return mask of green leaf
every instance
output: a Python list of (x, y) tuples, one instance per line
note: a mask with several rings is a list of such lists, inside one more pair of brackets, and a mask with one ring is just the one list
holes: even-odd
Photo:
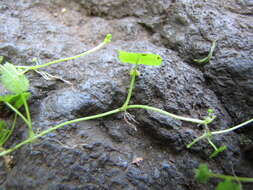
[(119, 51), (119, 58), (122, 63), (139, 64), (141, 64), (153, 66), (157, 66), (161, 65), (162, 61), (162, 60), (161, 56), (155, 54), (139, 53), (132, 53), (123, 51)]
[(20, 94), (28, 90), (29, 86), (29, 82), (25, 75), (20, 73), (21, 72), (17, 70), (15, 66), (9, 63), (7, 63), (2, 66), (0, 64), (0, 71), (1, 75), (0, 80), (1, 82), (5, 87), (7, 89), (11, 92), (16, 94)]
[(220, 153), (226, 150), (227, 148), (227, 146), (222, 146), (220, 147), (216, 150), (210, 155), (210, 158), (214, 158), (215, 157)]
[(104, 40), (104, 43), (108, 43), (111, 42), (112, 36), (112, 34), (107, 34)]
[(198, 169), (195, 170), (195, 179), (199, 182), (203, 183), (207, 183), (210, 177), (210, 173), (211, 173), (209, 170), (208, 166), (205, 164), (200, 164)]
[(213, 42), (212, 40), (212, 45), (208, 55), (207, 57), (200, 59), (194, 59), (195, 62), (200, 63), (205, 63), (209, 62), (213, 55), (214, 50), (216, 46), (216, 40), (214, 40)]
[(230, 180), (226, 180), (224, 181), (219, 183), (217, 187), (216, 186), (215, 190), (242, 190), (241, 185), (239, 184), (234, 183)]
[(14, 106), (17, 110), (18, 109), (24, 104), (22, 97), (22, 94), (27, 101), (31, 96), (31, 93), (27, 92), (25, 92), (21, 94), (14, 94), (16, 95), (11, 94), (2, 96), (0, 96), (0, 103), (3, 102), (7, 102)]

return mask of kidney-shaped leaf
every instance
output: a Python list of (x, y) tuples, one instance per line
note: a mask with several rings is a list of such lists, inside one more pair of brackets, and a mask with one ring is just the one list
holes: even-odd
[(162, 61), (162, 60), (161, 56), (155, 54), (145, 53), (134, 53), (122, 51), (119, 51), (119, 58), (121, 62), (126, 63), (137, 64), (141, 64), (153, 66), (157, 66), (161, 65)]

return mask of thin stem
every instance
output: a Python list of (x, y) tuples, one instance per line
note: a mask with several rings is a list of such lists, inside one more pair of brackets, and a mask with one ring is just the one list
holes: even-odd
[(65, 122), (48, 129), (44, 131), (25, 140), (13, 147), (2, 152), (0, 152), (0, 156), (3, 156), (12, 152), (26, 144), (27, 144), (55, 130), (67, 125), (78, 122), (90, 120), (99, 118), (114, 114), (122, 111), (119, 109), (114, 109), (116, 110), (109, 111), (104, 113), (91, 116), (80, 118), (68, 121)]
[(130, 85), (128, 92), (128, 95), (126, 100), (122, 107), (122, 110), (126, 110), (132, 96), (132, 94), (136, 78), (137, 71), (138, 65), (136, 64), (132, 72), (132, 75)]
[(208, 141), (214, 149), (216, 152), (218, 150), (215, 144), (211, 141), (210, 137), (207, 138)]
[(204, 133), (203, 135), (196, 138), (189, 144), (188, 143), (187, 148), (189, 148), (193, 146), (194, 144), (203, 139), (207, 137), (208, 136), (207, 133)]
[[(24, 145), (29, 143), (35, 140), (36, 139), (41, 137), (55, 130), (67, 125), (78, 122), (90, 120), (99, 118), (114, 114), (124, 111), (120, 108), (100, 114), (95, 115), (81, 118), (68, 121), (65, 122), (48, 129), (42, 132), (27, 139), (13, 147), (0, 153), (0, 156), (2, 156), (12, 152), (17, 149)], [(201, 120), (195, 119), (178, 116), (162, 110), (157, 108), (152, 107), (143, 105), (129, 105), (125, 108), (128, 109), (145, 109), (154, 111), (159, 112), (165, 115), (186, 121), (192, 122), (195, 123), (202, 123), (205, 121)]]
[(253, 178), (243, 177), (231, 176), (219, 174), (211, 173), (210, 172), (209, 176), (212, 177), (223, 179), (232, 180), (236, 181), (238, 180), (242, 182), (253, 182)]
[(128, 104), (127, 109), (143, 109), (150, 110), (161, 113), (162, 114), (163, 114), (176, 119), (185, 121), (194, 123), (203, 124), (205, 123), (205, 120), (202, 120), (191, 118), (180, 116), (170, 113), (161, 109), (160, 109), (153, 107), (145, 105), (129, 105)]
[(105, 41), (103, 42), (94, 48), (83, 53), (70, 57), (60, 59), (49, 62), (41, 65), (31, 66), (17, 66), (17, 68), (26, 69), (23, 73), (28, 71), (29, 70), (34, 70), (54, 64), (62, 62), (65, 62), (71, 60), (76, 59), (80, 57), (88, 55), (97, 51), (103, 48), (108, 42)]
[(20, 112), (14, 107), (9, 103), (7, 102), (3, 102), (11, 109), (18, 115), (19, 115), (28, 126), (30, 125), (29, 122), (21, 112)]
[[(220, 134), (227, 133), (240, 128), (244, 126), (245, 125), (249, 124), (249, 123), (253, 122), (253, 118), (249, 120), (238, 125), (231, 128), (230, 128), (223, 130), (217, 131), (206, 133), (205, 133), (201, 136), (200, 136), (193, 140), (193, 142), (192, 142), (186, 146), (188, 147), (186, 148), (189, 148), (196, 143), (201, 140), (210, 136), (211, 135), (215, 135)], [(211, 143), (209, 142), (214, 148), (214, 146), (216, 147), (211, 141)], [(208, 141), (210, 140), (209, 138)]]
[(29, 122), (28, 127), (28, 133), (29, 137), (34, 136), (34, 133), (32, 127), (32, 121), (31, 120), (29, 107), (27, 103), (27, 101), (23, 94), (21, 94), (21, 97), (24, 104), (25, 109), (28, 122)]
[[(132, 94), (135, 82), (136, 76), (138, 71), (137, 70), (138, 65), (137, 63), (132, 73), (132, 79), (131, 77), (130, 87), (128, 91), (128, 95), (126, 100), (122, 107), (117, 109), (100, 114), (95, 115), (81, 118), (68, 121), (65, 122), (48, 129), (36, 135), (31, 136), (27, 139), (13, 147), (0, 153), (0, 156), (2, 156), (12, 152), (17, 149), (24, 145), (33, 141), (36, 139), (41, 137), (53, 131), (66, 125), (67, 125), (78, 122), (83, 121), (99, 118), (114, 114), (120, 112), (125, 111), (128, 109), (142, 109), (151, 110), (174, 118), (177, 119), (190, 122), (201, 124), (206, 124), (206, 120), (202, 120), (185, 117), (176, 115), (157, 108), (149, 106), (143, 105), (128, 105), (130, 101)], [(86, 55), (95, 51), (96, 51), (101, 48), (110, 41), (110, 35), (109, 38), (107, 37), (104, 42), (94, 49), (79, 55), (73, 57), (62, 59), (47, 63), (43, 65), (31, 67), (22, 67), (25, 68), (29, 68), (36, 69), (56, 63), (73, 59), (77, 58), (81, 56)], [(16, 109), (11, 105), (7, 102), (6, 103), (9, 107), (19, 115), (28, 125), (29, 129), (31, 129), (32, 130), (30, 114), (26, 101), (24, 101), (25, 106), (26, 108), (28, 120)], [(137, 62), (138, 63), (138, 59)]]
[(249, 120), (238, 125), (234, 126), (234, 127), (223, 130), (211, 132), (212, 135), (222, 134), (223, 133), (227, 133), (240, 128), (244, 126), (245, 125), (249, 124), (249, 123), (253, 122), (253, 118)]
[(13, 132), (14, 129), (16, 124), (17, 114), (15, 114), (11, 129), (10, 130), (7, 136), (4, 138), (3, 143), (2, 142), (0, 146), (3, 146), (4, 144), (9, 138)]

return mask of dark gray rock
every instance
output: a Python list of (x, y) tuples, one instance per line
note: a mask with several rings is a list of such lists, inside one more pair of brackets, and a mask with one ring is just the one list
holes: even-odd
[(111, 0), (104, 0), (100, 1), (96, 0), (82, 0), (80, 1), (76, 1), (76, 2), (81, 4), (85, 9), (86, 10), (86, 14), (93, 16), (98, 16), (112, 18), (120, 18), (129, 16), (133, 16), (140, 17), (148, 15), (158, 15), (163, 13), (170, 4), (170, 2), (164, 0), (160, 1), (150, 0), (149, 1), (135, 0), (126, 1), (122, 0), (115, 1)]
[[(4, 0), (0, 6), (0, 54), (13, 63), (23, 65), (31, 65), (33, 57), (37, 57), (41, 64), (52, 60), (77, 54), (86, 51), (102, 41), (106, 33), (112, 33), (114, 37), (112, 43), (98, 52), (83, 58), (50, 66), (42, 70), (69, 81), (72, 85), (59, 81), (46, 81), (38, 74), (30, 72), (28, 76), (31, 82), (31, 91), (33, 95), (30, 103), (35, 130), (44, 130), (69, 119), (86, 116), (111, 110), (120, 107), (126, 98), (130, 79), (129, 72), (133, 65), (121, 64), (117, 58), (117, 50), (154, 53), (161, 55), (164, 61), (160, 67), (140, 66), (139, 70), (141, 74), (137, 79), (131, 104), (143, 104), (157, 107), (175, 114), (197, 118), (206, 118), (208, 108), (214, 109), (218, 118), (210, 126), (210, 130), (225, 129), (238, 119), (242, 120), (251, 116), (252, 72), (251, 68), (252, 30), (252, 6), (249, 0), (244, 2), (235, 1), (225, 2), (215, 1), (131, 1), (98, 1), (94, 0), (84, 1), (20, 1), (16, 2)], [(137, 120), (125, 122), (123, 113), (92, 121), (83, 122), (66, 126), (45, 136), (39, 140), (14, 152), (13, 169), (5, 170), (3, 161), (0, 162), (1, 171), (0, 176), (1, 188), (11, 190), (17, 189), (46, 190), (120, 189), (127, 190), (133, 189), (210, 190), (215, 188), (214, 181), (207, 185), (198, 184), (194, 179), (194, 170), (200, 163), (207, 162), (213, 171), (232, 175), (234, 170), (237, 176), (253, 176), (252, 170), (251, 157), (244, 157), (249, 149), (240, 148), (242, 142), (235, 133), (212, 137), (217, 146), (227, 145), (229, 149), (213, 160), (207, 159), (213, 150), (204, 140), (189, 149), (185, 146), (204, 131), (203, 127), (193, 124), (175, 120), (154, 112), (136, 109), (127, 111)], [(208, 53), (211, 43), (215, 39), (219, 41), (213, 58), (209, 64), (203, 65), (192, 64), (192, 59), (204, 56)], [(26, 129), (21, 126), (8, 144), (10, 146), (19, 142), (26, 136)], [(143, 158), (140, 163), (132, 163), (137, 158)], [(243, 189), (253, 189), (250, 185)], [(136, 125), (137, 131), (134, 130), (132, 125)]]
[[(179, 56), (189, 63), (197, 66), (197, 63), (193, 63), (193, 59), (203, 57), (208, 54), (209, 49), (211, 45), (211, 40), (218, 40), (214, 58), (211, 62), (203, 67), (207, 82), (214, 91), (229, 113), (235, 123), (238, 123), (247, 119), (252, 118), (252, 101), (251, 97), (252, 91), (252, 78), (253, 74), (252, 59), (252, 49), (253, 45), (252, 40), (252, 5), (247, 1), (233, 1), (227, 2), (211, 1), (193, 1), (190, 3), (187, 1), (177, 1), (171, 4), (166, 13), (161, 16), (153, 17), (154, 16), (145, 17), (139, 22), (155, 33), (155, 37), (159, 36), (163, 44), (179, 52)], [(235, 11), (238, 16), (231, 16)]]

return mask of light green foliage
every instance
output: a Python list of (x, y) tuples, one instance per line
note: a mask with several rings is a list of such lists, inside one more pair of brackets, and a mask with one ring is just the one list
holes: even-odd
[[(81, 57), (86, 56), (97, 51), (101, 49), (107, 44), (110, 42), (111, 42), (112, 35), (111, 34), (107, 34), (105, 38), (102, 43), (101, 43), (97, 46), (89, 50), (77, 55), (69, 57), (59, 59), (42, 64), (37, 65), (33, 66), (17, 66), (17, 68), (22, 69), (23, 69), (23, 74), (29, 71), (34, 70), (38, 72), (38, 69), (49, 66), (55, 64), (64, 62), (76, 59)], [(35, 60), (34, 58), (33, 61), (37, 62), (36, 58)]]
[(112, 36), (112, 34), (107, 34), (104, 40), (104, 43), (108, 43), (111, 42)]
[[(25, 75), (13, 65), (9, 63), (7, 63), (2, 66), (1, 64), (0, 67), (0, 71), (1, 75), (0, 77), (0, 81), (5, 87), (5, 88), (9, 90), (12, 94), (1, 96), (0, 97), (0, 103), (4, 103), (7, 106), (19, 116), (23, 119), (28, 126), (29, 130), (29, 135), (33, 135), (32, 126), (32, 121), (31, 123), (29, 108), (27, 102), (30, 96), (30, 93), (26, 91), (29, 89), (29, 82)], [(27, 118), (21, 113), (18, 110), (23, 104), (25, 107)]]
[(199, 182), (203, 183), (207, 183), (210, 177), (210, 172), (208, 166), (205, 164), (200, 164), (198, 169), (195, 170), (195, 179)]
[(226, 150), (227, 148), (227, 146), (222, 146), (220, 147), (213, 152), (210, 156), (210, 158), (214, 158), (215, 157), (220, 153)]
[(234, 183), (230, 180), (226, 180), (224, 181), (219, 183), (217, 187), (216, 186), (215, 190), (242, 190), (242, 189), (240, 184)]
[(132, 53), (123, 51), (119, 51), (119, 58), (122, 63), (139, 64), (141, 64), (153, 66), (157, 66), (161, 65), (162, 61), (162, 60), (161, 56), (155, 54), (139, 53)]
[(18, 70), (17, 70), (15, 66), (9, 63), (7, 63), (2, 66), (0, 66), (0, 71), (1, 75), (0, 80), (1, 82), (5, 87), (7, 89), (11, 92), (15, 94), (20, 94), (27, 91), (29, 88), (29, 82), (25, 75), (23, 74)]
[[(151, 54), (135, 53), (121, 52), (120, 57), (121, 61), (124, 62), (135, 64), (135, 66), (131, 73), (131, 79), (130, 86), (126, 100), (122, 107), (106, 112), (99, 114), (72, 120), (67, 121), (43, 131), (38, 134), (32, 134), (32, 124), (31, 120), (28, 106), (24, 94), (21, 94), (21, 98), (23, 99), (24, 105), (26, 112), (26, 117), (14, 107), (11, 103), (5, 102), (8, 107), (13, 110), (16, 114), (22, 118), (24, 122), (28, 125), (29, 133), (29, 137), (25, 140), (21, 142), (13, 147), (6, 150), (0, 152), (0, 156), (3, 156), (12, 152), (24, 145), (32, 142), (38, 138), (43, 136), (57, 129), (70, 124), (82, 121), (90, 120), (95, 119), (122, 112), (126, 113), (127, 109), (141, 109), (150, 110), (161, 113), (173, 118), (193, 123), (202, 124), (206, 123), (206, 120), (203, 120), (186, 117), (176, 115), (160, 109), (154, 107), (143, 105), (129, 105), (131, 97), (135, 82), (135, 78), (139, 75), (137, 68), (139, 64), (152, 65), (159, 65), (162, 63), (162, 59), (159, 55)], [(26, 66), (18, 66), (16, 67), (23, 70), (22, 74), (29, 70), (34, 70), (51, 65), (52, 64), (58, 63), (78, 58), (82, 56), (87, 55), (96, 51), (102, 48), (107, 43), (112, 39), (110, 33), (105, 39), (103, 43), (92, 49), (83, 53), (78, 55), (57, 60), (46, 63), (46, 64), (28, 67)]]
[(213, 55), (214, 50), (216, 46), (216, 40), (214, 40), (213, 42), (212, 40), (212, 45), (208, 55), (207, 57), (200, 59), (194, 59), (195, 62), (200, 63), (205, 63), (209, 62)]
[(209, 115), (205, 121), (204, 124), (208, 130), (204, 132), (204, 134), (196, 138), (190, 143), (187, 146), (187, 148), (190, 148), (199, 141), (205, 139), (207, 139), (209, 143), (213, 146), (215, 150), (211, 156), (209, 157), (214, 157), (225, 150), (226, 150), (226, 147), (224, 146), (219, 148), (219, 149), (212, 143), (211, 138), (212, 136), (227, 133), (236, 130), (243, 127), (252, 122), (253, 122), (253, 118), (244, 122), (233, 127), (229, 128), (223, 130), (210, 132), (208, 128), (207, 128), (207, 124), (211, 123), (208, 121), (212, 121), (212, 117), (214, 120), (215, 116), (216, 115), (211, 115), (213, 114), (212, 111), (208, 111)]
[(195, 170), (196, 173), (195, 178), (198, 182), (205, 183), (207, 183), (210, 178), (218, 178), (224, 180), (224, 181), (219, 183), (216, 188), (215, 190), (240, 190), (242, 189), (240, 184), (234, 182), (253, 182), (253, 178), (243, 177), (232, 176), (228, 175), (218, 174), (211, 172), (206, 164), (200, 164), (198, 169)]
[(0, 96), (0, 103), (3, 102), (3, 103), (6, 102), (12, 105), (17, 109), (19, 109), (24, 103), (22, 97), (22, 96), (26, 99), (24, 100), (28, 100), (30, 98), (31, 94), (28, 92), (24, 92), (20, 94), (10, 94), (2, 96)]
[(205, 120), (205, 122), (206, 120), (205, 125), (207, 125), (213, 121), (214, 119), (215, 121), (216, 116), (214, 110), (212, 109), (208, 109), (207, 113), (208, 111), (208, 115)]

